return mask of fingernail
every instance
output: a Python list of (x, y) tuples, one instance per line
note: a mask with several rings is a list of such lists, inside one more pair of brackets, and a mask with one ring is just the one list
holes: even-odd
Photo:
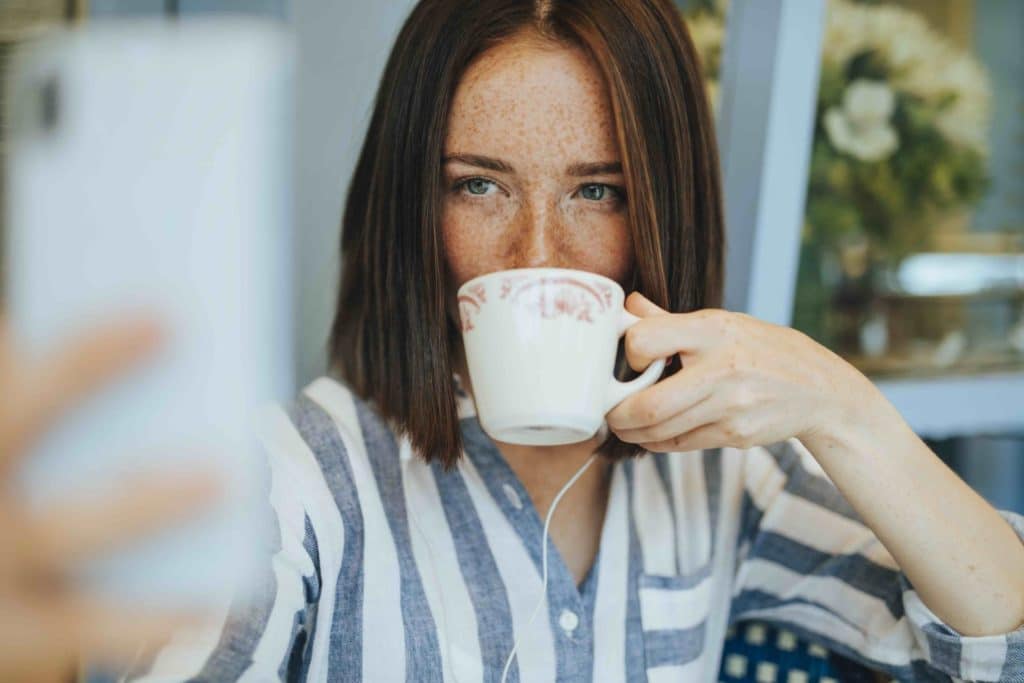
[(655, 306), (652, 301), (641, 293), (638, 293), (644, 304), (650, 306)]

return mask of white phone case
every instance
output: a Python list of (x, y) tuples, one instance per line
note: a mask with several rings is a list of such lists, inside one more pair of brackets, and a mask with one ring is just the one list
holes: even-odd
[(8, 311), (16, 337), (28, 349), (43, 349), (76, 330), (125, 310), (143, 308), (160, 313), (172, 335), (154, 360), (123, 377), (67, 415), (26, 460), (19, 481), (32, 504), (41, 505), (90, 491), (103, 495), (126, 473), (158, 467), (210, 465), (224, 472), (228, 485), (225, 503), (181, 526), (89, 563), (83, 573), (100, 594), (149, 604), (202, 605), (231, 591), (251, 589), (259, 571), (269, 571), (268, 549), (275, 535), (268, 509), (266, 460), (255, 437), (259, 409), (292, 396), (291, 297), (292, 43), (282, 24), (252, 20), (208, 19), (172, 22), (149, 19), (93, 23), (44, 38), (16, 58), (7, 96), (11, 126), (8, 162)]

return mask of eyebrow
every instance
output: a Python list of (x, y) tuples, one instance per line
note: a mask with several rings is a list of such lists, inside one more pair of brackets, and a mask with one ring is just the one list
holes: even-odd
[[(505, 161), (490, 157), (473, 154), (455, 154), (443, 157), (442, 163), (446, 164), (455, 161), (503, 173), (515, 174), (515, 170), (512, 165)], [(618, 174), (623, 172), (621, 162), (613, 161), (611, 162), (579, 162), (571, 164), (567, 167), (568, 175), (577, 177), (606, 174)]]

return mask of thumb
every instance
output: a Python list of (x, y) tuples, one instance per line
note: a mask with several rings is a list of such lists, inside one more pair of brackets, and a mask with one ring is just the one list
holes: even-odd
[(640, 318), (669, 313), (655, 304), (637, 290), (630, 294), (625, 303), (626, 310)]

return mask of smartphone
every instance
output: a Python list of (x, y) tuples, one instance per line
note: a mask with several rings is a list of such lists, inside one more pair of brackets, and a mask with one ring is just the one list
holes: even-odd
[(127, 311), (150, 310), (163, 322), (167, 338), (154, 357), (71, 410), (24, 460), (16, 483), (31, 505), (42, 507), (80, 495), (110, 495), (134, 473), (203, 467), (214, 469), (226, 485), (222, 500), (194, 518), (88, 562), (81, 570), (82, 580), (101, 596), (158, 606), (202, 606), (230, 591), (247, 592), (267, 559), (267, 465), (258, 440), (259, 414), (272, 402), (289, 398), (294, 390), (292, 350), (291, 203), (293, 46), (284, 24), (254, 19), (207, 18), (194, 20), (133, 19), (96, 22), (46, 35), (15, 54), (4, 100), (10, 133), (6, 162), (7, 315), (18, 343), (27, 350), (48, 348), (72, 333)]

